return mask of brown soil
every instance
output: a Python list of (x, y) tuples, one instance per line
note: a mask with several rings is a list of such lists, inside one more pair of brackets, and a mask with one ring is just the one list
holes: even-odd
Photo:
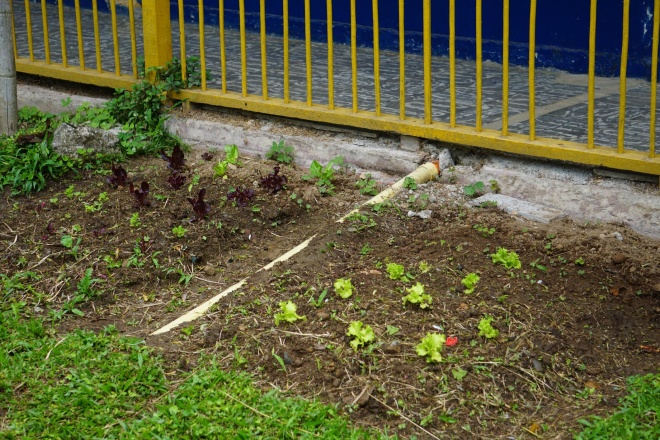
[[(0, 238), (5, 249), (0, 260), (0, 270), (7, 275), (29, 270), (41, 277), (33, 285), (39, 294), (22, 293), (38, 316), (72, 298), (86, 269), (92, 267), (102, 294), (79, 307), (85, 316), (68, 315), (61, 325), (62, 332), (77, 328), (98, 329), (111, 324), (127, 335), (143, 337), (162, 352), (180, 373), (194, 368), (201, 355), (215, 355), (218, 365), (252, 372), (265, 390), (274, 386), (288, 393), (339, 404), (357, 423), (385, 428), (406, 437), (489, 438), (519, 437), (530, 431), (548, 438), (564, 438), (579, 430), (578, 418), (611, 412), (625, 391), (625, 377), (657, 371), (660, 360), (660, 244), (620, 226), (557, 222), (545, 225), (524, 221), (490, 208), (463, 208), (462, 189), (440, 180), (403, 194), (377, 212), (364, 208), (364, 218), (335, 223), (338, 218), (366, 199), (355, 188), (356, 175), (338, 174), (336, 196), (322, 197), (312, 183), (302, 180), (303, 171), (284, 165), (281, 172), (290, 179), (286, 190), (272, 196), (257, 186), (258, 179), (272, 170), (273, 163), (244, 159), (244, 167), (230, 171), (228, 179), (212, 179), (214, 161), (205, 162), (197, 151), (188, 155), (189, 177), (200, 176), (192, 192), (171, 190), (165, 182), (168, 172), (161, 159), (139, 159), (124, 165), (134, 182), (149, 181), (151, 206), (137, 209), (128, 190), (109, 187), (104, 175), (90, 173), (77, 179), (52, 183), (47, 191), (28, 198), (11, 198), (5, 191)], [(246, 276), (245, 287), (221, 300), (206, 316), (156, 338), (148, 335)], [(441, 363), (428, 363), (414, 348), (429, 331), (457, 337), (457, 345), (444, 347)], [(353, 320), (372, 326), (376, 342), (354, 352), (345, 333)], [(186, 200), (204, 186), (212, 209), (206, 220), (191, 222), (192, 208)], [(403, 303), (404, 289), (421, 281), (434, 301), (429, 309)], [(225, 199), (230, 186), (252, 187), (257, 194), (248, 208), (235, 207)], [(512, 270), (493, 264), (489, 256), (501, 247), (518, 253), (523, 268)], [(305, 321), (273, 324), (281, 301), (293, 300)], [(316, 233), (309, 247), (269, 271), (255, 271)], [(351, 278), (356, 291), (350, 299), (340, 299), (332, 287), (336, 278)], [(401, 263), (414, 280), (406, 283), (388, 278), (386, 263)], [(487, 314), (500, 334), (491, 340), (479, 335), (478, 323)], [(59, 241), (65, 233), (82, 238), (77, 259)], [(474, 292), (467, 295), (461, 281), (470, 272), (481, 276)], [(104, 191), (109, 198), (98, 213), (84, 210)], [(407, 217), (408, 208), (432, 210), (432, 218)], [(188, 229), (184, 238), (175, 238), (171, 228), (181, 225)], [(137, 211), (142, 225), (131, 228), (129, 219)], [(71, 184), (79, 195), (66, 196), (65, 191)], [(428, 200), (410, 198), (426, 193)], [(314, 304), (325, 289), (325, 300)]]

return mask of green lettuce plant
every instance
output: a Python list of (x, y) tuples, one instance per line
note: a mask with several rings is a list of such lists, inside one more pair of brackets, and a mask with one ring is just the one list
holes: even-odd
[(416, 347), (416, 352), (419, 356), (426, 357), (427, 362), (440, 362), (442, 359), (440, 354), (447, 338), (442, 334), (436, 333), (427, 333), (427, 334)]

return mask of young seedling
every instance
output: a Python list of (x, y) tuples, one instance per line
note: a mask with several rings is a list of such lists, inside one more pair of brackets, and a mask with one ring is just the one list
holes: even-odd
[(413, 286), (406, 289), (407, 295), (402, 298), (404, 306), (406, 303), (417, 304), (422, 309), (429, 308), (432, 302), (432, 297), (425, 293), (425, 287), (422, 283), (418, 282)]
[(359, 347), (363, 347), (368, 344), (375, 340), (375, 335), (371, 326), (367, 325), (366, 326), (360, 321), (354, 321), (350, 323), (347, 333), (348, 336), (352, 336), (354, 339), (349, 343), (356, 353)]
[(144, 207), (149, 206), (150, 202), (147, 197), (149, 193), (149, 186), (147, 182), (143, 181), (140, 188), (136, 189), (132, 183), (129, 184), (129, 191), (135, 199), (137, 206)]
[(108, 183), (116, 188), (119, 187), (126, 187), (128, 183), (128, 176), (126, 170), (120, 165), (116, 167), (114, 164), (111, 165), (112, 175), (106, 179)]
[(446, 341), (446, 337), (442, 334), (436, 333), (427, 333), (427, 334), (416, 347), (416, 352), (419, 356), (426, 357), (426, 361), (429, 363), (434, 362), (440, 362), (442, 359), (440, 354)]
[(466, 288), (464, 291), (465, 294), (470, 294), (474, 292), (476, 285), (480, 279), (480, 276), (475, 273), (469, 273), (468, 275), (463, 278), (461, 282)]
[(464, 194), (469, 197), (475, 197), (479, 195), (484, 191), (485, 187), (484, 183), (480, 181), (478, 181), (464, 187)]
[(371, 174), (366, 174), (364, 178), (359, 179), (356, 183), (356, 186), (359, 190), (360, 194), (365, 195), (369, 195), (374, 196), (378, 192), (376, 187), (377, 183), (375, 179), (373, 179)]
[(235, 190), (231, 191), (227, 194), (227, 201), (231, 200), (235, 202), (237, 206), (242, 207), (246, 207), (255, 194), (254, 190), (250, 189), (242, 189), (239, 185)]
[(346, 299), (352, 296), (354, 288), (349, 277), (349, 279), (338, 278), (334, 283), (334, 287), (335, 291), (341, 298)]
[(417, 189), (418, 185), (416, 181), (413, 178), (409, 177), (405, 177), (402, 187), (406, 189), (413, 190)]
[(164, 149), (161, 149), (161, 158), (167, 162), (167, 167), (171, 170), (175, 171), (179, 171), (183, 170), (185, 163), (184, 153), (178, 144), (174, 146), (171, 156), (166, 155)]
[(136, 228), (141, 226), (141, 222), (140, 217), (138, 212), (134, 213), (133, 213), (131, 218), (130, 221), (130, 227), (132, 228)]
[(226, 161), (230, 164), (236, 165), (237, 166), (241, 166), (241, 164), (238, 159), (239, 157), (239, 151), (237, 146), (235, 145), (226, 145), (224, 148), (226, 154), (225, 161)]
[(479, 332), (479, 336), (483, 336), (487, 338), (487, 339), (491, 339), (495, 338), (499, 335), (499, 331), (491, 326), (491, 322), (495, 319), (491, 316), (486, 315), (480, 321), (478, 325)]
[(180, 225), (172, 228), (172, 232), (175, 237), (180, 238), (184, 237), (187, 231), (187, 229)]
[(386, 267), (387, 272), (391, 280), (400, 280), (406, 283), (415, 278), (409, 273), (406, 273), (404, 266), (399, 264), (393, 263), (388, 263)]
[(496, 253), (490, 255), (491, 259), (494, 264), (500, 263), (507, 269), (521, 269), (521, 264), (518, 255), (514, 252), (501, 247), (497, 249)]
[(301, 177), (306, 180), (316, 179), (316, 185), (318, 188), (321, 195), (333, 195), (335, 186), (331, 183), (334, 176), (334, 171), (333, 166), (342, 164), (345, 159), (341, 156), (337, 156), (324, 166), (315, 160), (311, 163), (309, 173)]
[(186, 176), (181, 173), (177, 171), (175, 171), (168, 177), (167, 181), (171, 188), (175, 190), (182, 188), (185, 183), (186, 179)]
[(284, 189), (286, 184), (288, 180), (286, 176), (282, 175), (279, 175), (280, 170), (280, 166), (275, 166), (272, 172), (265, 177), (260, 178), (260, 186), (270, 192), (270, 194), (275, 194), (280, 191)]
[(202, 188), (199, 192), (196, 200), (192, 198), (186, 198), (192, 206), (197, 220), (203, 220), (206, 215), (210, 212), (210, 203), (203, 201), (206, 190), (206, 188)]
[(289, 145), (285, 145), (284, 140), (280, 140), (279, 142), (273, 142), (272, 145), (266, 154), (265, 157), (270, 160), (274, 160), (281, 163), (288, 164), (294, 162), (294, 151), (293, 147)]
[(280, 302), (279, 304), (281, 312), (274, 315), (275, 324), (278, 326), (280, 322), (285, 321), (283, 322), (292, 323), (298, 320), (306, 320), (306, 316), (301, 316), (297, 314), (297, 307), (294, 303), (290, 301)]

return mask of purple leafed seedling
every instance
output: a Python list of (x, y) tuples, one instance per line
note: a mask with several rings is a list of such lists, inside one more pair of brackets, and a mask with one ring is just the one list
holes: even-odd
[(161, 158), (169, 163), (167, 167), (172, 170), (179, 171), (183, 169), (185, 163), (184, 154), (179, 145), (175, 145), (172, 152), (171, 156), (166, 155), (164, 150), (161, 150)]
[(136, 189), (132, 183), (129, 184), (129, 191), (134, 197), (137, 205), (142, 207), (143, 206), (148, 206), (151, 204), (147, 198), (149, 191), (149, 186), (147, 182), (143, 181), (140, 188)]
[(210, 203), (203, 201), (206, 189), (207, 188), (202, 188), (198, 194), (198, 199), (196, 200), (192, 198), (186, 198), (192, 206), (197, 220), (203, 220), (206, 215), (210, 212)]
[(210, 161), (215, 156), (212, 153), (208, 152), (201, 154), (202, 159), (206, 161)]
[(255, 193), (253, 189), (243, 189), (242, 190), (240, 186), (234, 190), (228, 193), (227, 198), (229, 200), (233, 200), (238, 206), (243, 207), (247, 206), (248, 202), (252, 199)]
[(260, 178), (260, 186), (269, 191), (272, 195), (284, 189), (284, 187), (287, 182), (287, 177), (283, 175), (279, 175), (280, 167), (275, 165), (272, 172), (265, 177)]
[(112, 163), (112, 175), (107, 178), (107, 182), (115, 187), (115, 188), (120, 187), (126, 187), (128, 183), (128, 175), (126, 170), (120, 165), (116, 167)]
[(175, 190), (179, 189), (184, 185), (186, 180), (186, 176), (176, 171), (175, 171), (168, 177), (167, 181), (170, 186)]

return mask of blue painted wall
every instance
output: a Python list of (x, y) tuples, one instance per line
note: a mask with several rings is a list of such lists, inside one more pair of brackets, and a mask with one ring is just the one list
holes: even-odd
[[(537, 67), (553, 67), (575, 73), (586, 73), (588, 64), (589, 0), (544, 0), (537, 3)], [(617, 76), (619, 72), (622, 29), (622, 0), (599, 0), (597, 22), (597, 75)], [(633, 0), (631, 4), (628, 76), (650, 78), (653, 0)], [(510, 62), (514, 64), (527, 65), (528, 48), (529, 0), (510, 0), (511, 22)], [(502, 16), (502, 1), (486, 0), (483, 6), (483, 45), (484, 59), (501, 62)], [(475, 55), (475, 1), (457, 0), (456, 6), (457, 57), (473, 59)], [(379, 0), (381, 50), (398, 50), (398, 0)], [(411, 53), (422, 53), (422, 0), (405, 0), (406, 50)], [(448, 55), (448, 0), (432, 0), (433, 54)], [(350, 44), (350, 0), (333, 0), (334, 39), (336, 43)], [(372, 0), (357, 0), (358, 45), (369, 47), (372, 43)], [(326, 2), (322, 0), (311, 0), (312, 37), (315, 41), (326, 42)], [(292, 38), (304, 38), (304, 0), (289, 0), (290, 34)], [(282, 0), (266, 0), (267, 32), (282, 35)], [(259, 32), (259, 0), (245, 0), (247, 30)], [(225, 19), (228, 27), (238, 29), (238, 0), (225, 0)], [(218, 26), (218, 0), (204, 0), (206, 24)], [(184, 15), (187, 22), (198, 22), (198, 0), (184, 0)], [(171, 0), (171, 18), (176, 21), (178, 15), (177, 0)], [(98, 0), (99, 11), (109, 11), (108, 1)], [(91, 0), (81, 0), (81, 6), (91, 8)], [(64, 0), (68, 4), (74, 0)]]

